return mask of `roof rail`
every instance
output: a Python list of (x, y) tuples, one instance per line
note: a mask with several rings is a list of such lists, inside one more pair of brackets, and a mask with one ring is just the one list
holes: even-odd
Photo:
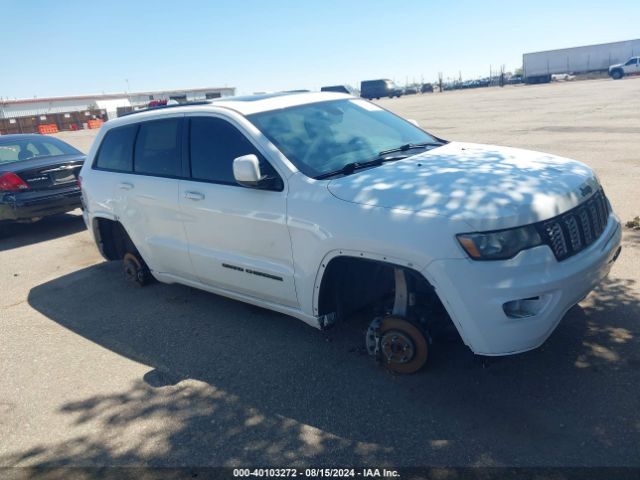
[(186, 106), (207, 105), (212, 102), (208, 101), (197, 101), (178, 103), (174, 104), (160, 105), (132, 111), (131, 112), (127, 112), (119, 116), (121, 117), (133, 114), (143, 113), (143, 112), (159, 110), (170, 108)]

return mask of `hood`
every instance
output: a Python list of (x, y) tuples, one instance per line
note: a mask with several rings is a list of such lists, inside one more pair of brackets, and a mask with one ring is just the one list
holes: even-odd
[(365, 205), (430, 213), (464, 221), (475, 230), (489, 230), (519, 226), (551, 218), (576, 206), (598, 190), (599, 184), (592, 170), (580, 162), (543, 153), (513, 148), (454, 142), (412, 157), (329, 181), (328, 188), (332, 195), (342, 200)]
[(613, 69), (622, 67), (625, 65), (622, 63), (618, 63), (620, 64), (616, 64), (609, 66), (609, 71), (611, 71)]

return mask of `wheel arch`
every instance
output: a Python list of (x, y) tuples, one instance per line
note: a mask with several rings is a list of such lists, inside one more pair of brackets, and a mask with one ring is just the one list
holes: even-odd
[(104, 258), (108, 260), (122, 260), (125, 254), (129, 252), (137, 254), (142, 258), (139, 251), (135, 246), (130, 236), (124, 226), (116, 217), (108, 216), (95, 216), (92, 220), (92, 228), (95, 239), (99, 249)]
[(422, 283), (424, 288), (432, 292), (437, 298), (441, 302), (430, 280), (424, 277), (420, 272), (422, 268), (410, 261), (395, 257), (367, 252), (348, 250), (334, 250), (326, 254), (322, 260), (318, 269), (314, 285), (313, 300), (313, 312), (316, 317), (320, 318), (331, 313), (333, 295), (339, 286), (335, 281), (337, 275), (344, 272), (345, 268), (354, 266), (365, 262), (373, 268), (377, 267), (388, 270), (384, 275), (389, 275), (392, 282), (395, 269), (400, 268), (417, 281)]

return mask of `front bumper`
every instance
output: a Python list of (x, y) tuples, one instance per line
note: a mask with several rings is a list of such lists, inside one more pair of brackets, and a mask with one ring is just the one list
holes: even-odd
[(0, 197), (0, 221), (7, 221), (25, 220), (47, 216), (67, 212), (75, 209), (81, 207), (81, 193), (78, 187), (55, 190), (41, 191), (27, 191), (14, 194), (6, 194)]
[[(541, 246), (521, 252), (513, 259), (497, 262), (479, 262), (468, 259), (435, 260), (422, 273), (435, 284), (437, 292), (459, 331), (463, 340), (474, 353), (484, 355), (509, 355), (533, 349), (541, 345), (551, 334), (565, 314), (571, 307), (588, 295), (608, 273), (619, 252), (621, 237), (621, 230), (618, 218), (612, 212), (605, 229), (598, 240), (582, 252), (561, 262), (557, 261), (548, 246)], [(506, 315), (504, 305), (511, 301), (536, 298), (534, 313), (522, 318)]]

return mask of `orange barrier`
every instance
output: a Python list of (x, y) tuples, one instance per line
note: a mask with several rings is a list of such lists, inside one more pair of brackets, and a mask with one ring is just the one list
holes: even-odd
[(58, 133), (58, 128), (56, 124), (40, 124), (42, 125), (38, 125), (37, 129), (39, 134), (47, 134)]
[(95, 129), (100, 128), (103, 123), (104, 123), (103, 120), (99, 119), (92, 119), (87, 122), (87, 125), (89, 129)]

